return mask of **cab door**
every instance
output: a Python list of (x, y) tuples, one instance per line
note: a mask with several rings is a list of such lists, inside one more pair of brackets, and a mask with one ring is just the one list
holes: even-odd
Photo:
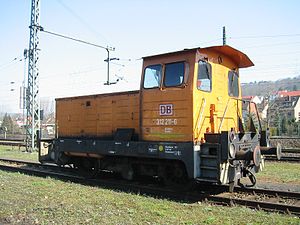
[(145, 61), (144, 62), (143, 78), (141, 84), (141, 134), (142, 140), (151, 141), (170, 141), (175, 142), (192, 141), (192, 94), (190, 85), (188, 85), (189, 81), (190, 65), (189, 60), (185, 58), (175, 57), (166, 59)]

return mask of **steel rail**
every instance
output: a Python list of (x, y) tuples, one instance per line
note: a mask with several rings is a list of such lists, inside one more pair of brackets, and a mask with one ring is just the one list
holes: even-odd
[(300, 156), (296, 157), (298, 156), (281, 156), (280, 160), (278, 160), (276, 156), (268, 155), (270, 156), (265, 156), (265, 160), (270, 161), (276, 161), (281, 162), (279, 161), (286, 162), (300, 163)]
[(283, 148), (282, 151), (284, 153), (300, 153), (300, 148)]
[[(26, 144), (24, 140), (18, 139), (0, 139), (0, 145), (13, 146), (17, 146), (21, 147), (22, 145), (22, 147), (26, 146)], [(42, 143), (44, 141), (50, 141), (53, 139), (41, 139)]]
[(291, 137), (285, 136), (272, 136), (270, 137), (271, 141), (273, 138), (273, 140), (282, 139), (300, 139), (300, 137), (292, 136)]
[(18, 139), (12, 138), (14, 139), (9, 138), (3, 139), (5, 138), (0, 138), (0, 141), (3, 142), (23, 142), (26, 140), (22, 139)]
[(8, 158), (4, 157), (0, 157), (0, 161), (1, 161), (9, 163), (24, 164), (33, 166), (37, 166), (52, 167), (59, 167), (55, 164), (49, 163), (45, 164), (39, 163), (41, 162), (31, 160), (15, 159)]
[(237, 199), (225, 197), (215, 196), (211, 196), (207, 198), (207, 200), (216, 203), (221, 203), (219, 204), (225, 203), (229, 206), (240, 205), (248, 207), (253, 209), (269, 211), (276, 212), (291, 214), (295, 215), (300, 216), (300, 208), (299, 206), (295, 206), (283, 204), (267, 202), (257, 201), (253, 200)]
[(284, 197), (300, 200), (300, 192), (294, 192), (277, 190), (258, 188), (249, 188), (235, 187), (234, 191), (241, 193), (257, 194), (261, 194), (275, 197), (279, 197), (286, 198)]
[(0, 140), (0, 145), (15, 146), (20, 146), (18, 147), (22, 146), (26, 146), (25, 142), (23, 141), (9, 140)]

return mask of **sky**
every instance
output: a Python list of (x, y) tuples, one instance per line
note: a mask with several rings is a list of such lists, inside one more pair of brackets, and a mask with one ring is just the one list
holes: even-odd
[[(188, 48), (213, 46), (222, 44), (222, 27), (226, 26), (227, 44), (246, 53), (254, 63), (254, 67), (247, 68), (240, 71), (241, 82), (245, 83), (265, 80), (276, 80), (300, 75), (300, 0), (253, 0), (249, 1), (233, 0), (200, 1), (196, 0), (150, 0), (112, 0), (108, 1), (90, 0), (40, 0), (40, 24), (45, 30), (82, 40), (102, 46), (114, 47), (115, 51), (111, 52), (111, 57), (120, 58), (111, 63), (110, 81), (120, 80), (115, 85), (105, 85), (107, 73), (105, 60), (107, 56), (106, 50), (57, 37), (40, 31), (39, 60), (39, 85), (41, 98), (52, 98), (131, 90), (139, 89), (142, 62), (141, 57)], [(8, 1), (0, 0), (0, 19), (1, 35), (0, 50), (0, 112), (21, 112), (20, 105), (20, 87), (27, 74), (27, 66), (23, 56), (23, 51), (29, 47), (30, 0), (12, 0)]]

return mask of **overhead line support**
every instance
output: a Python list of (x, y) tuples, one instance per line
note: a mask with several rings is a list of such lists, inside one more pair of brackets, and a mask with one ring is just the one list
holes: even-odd
[(29, 29), (30, 27), (30, 35), (28, 55), (28, 73), (26, 93), (26, 146), (26, 151), (31, 152), (37, 150), (38, 146), (38, 141), (40, 130), (40, 110), (39, 87), (39, 71), (38, 67), (39, 55), (39, 51), (38, 47), (39, 43), (39, 35), (38, 35), (40, 28), (39, 24), (40, 14), (40, 7), (39, 0), (31, 0), (31, 19)]

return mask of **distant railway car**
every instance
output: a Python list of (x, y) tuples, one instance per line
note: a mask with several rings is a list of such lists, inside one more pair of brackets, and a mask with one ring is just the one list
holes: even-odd
[(186, 49), (182, 51), (144, 57), (143, 64), (140, 90), (136, 91), (56, 99), (56, 138), (40, 151), (40, 162), (51, 160), (60, 165), (72, 164), (76, 167), (95, 173), (100, 170), (107, 170), (120, 172), (125, 179), (133, 179), (135, 175), (146, 175), (162, 177), (166, 182), (186, 182), (190, 180), (204, 181), (221, 184), (230, 184), (231, 190), (241, 177), (248, 176), (254, 182), (253, 174), (263, 168), (262, 146), (265, 154), (269, 153), (267, 132), (255, 129), (245, 131), (242, 121), (242, 105), (239, 69), (253, 66), (252, 61), (243, 53), (226, 45), (203, 48)]

